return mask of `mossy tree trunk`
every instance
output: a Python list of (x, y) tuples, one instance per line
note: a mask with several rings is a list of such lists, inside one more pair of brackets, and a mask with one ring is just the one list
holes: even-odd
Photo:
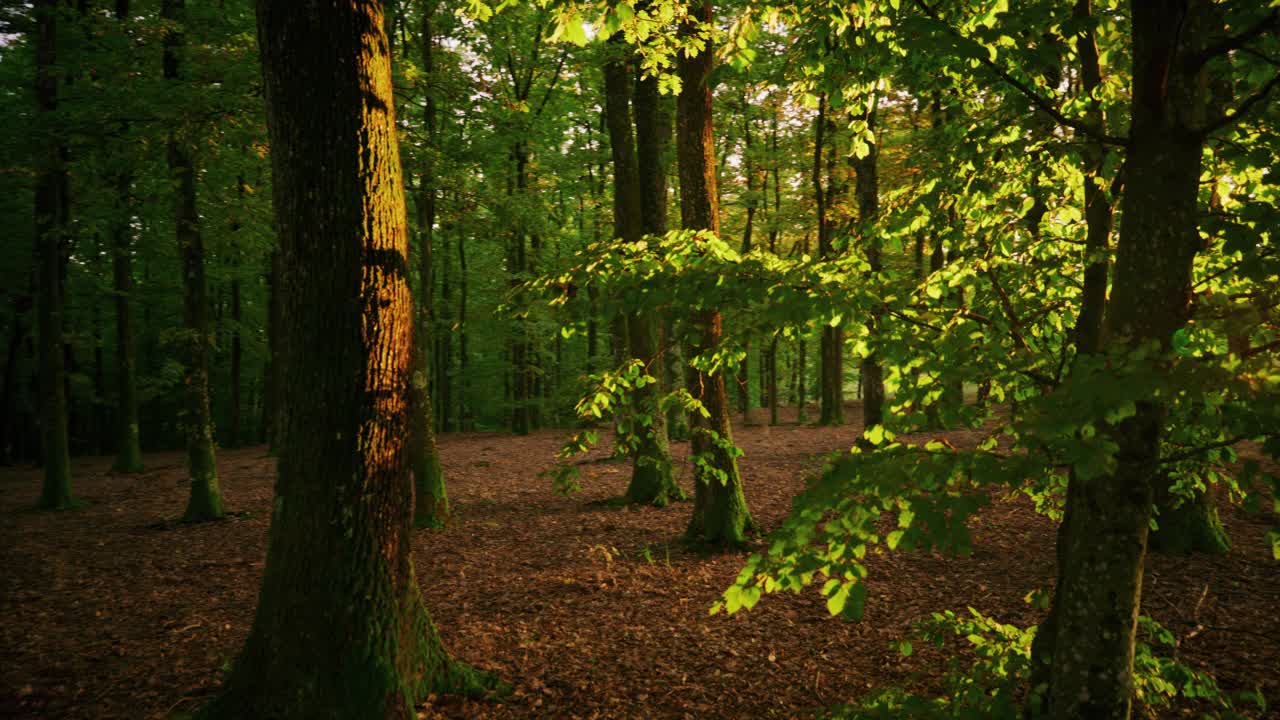
[[(686, 534), (691, 541), (726, 547), (741, 545), (753, 524), (746, 502), (742, 481), (733, 451), (729, 412), (723, 372), (712, 375), (691, 367), (688, 371), (688, 390), (706, 407), (709, 417), (696, 416), (691, 432), (691, 453), (702, 461), (695, 464), (695, 492), (693, 513)], [(678, 98), (676, 129), (682, 224), (686, 229), (720, 232), (712, 119), (712, 95), (707, 81), (714, 64), (714, 52), (709, 42), (702, 51), (690, 57), (681, 55), (676, 66), (683, 86)], [(714, 309), (698, 309), (690, 319), (690, 359), (719, 346), (722, 333), (720, 313)], [(690, 9), (695, 22), (684, 22), (679, 31), (684, 34), (704, 32), (714, 25), (712, 1), (704, 0)]]
[[(174, 185), (174, 217), (183, 278), (184, 329), (183, 338), (185, 369), (185, 405), (181, 421), (186, 440), (190, 481), (190, 497), (182, 519), (187, 522), (199, 522), (221, 518), (225, 515), (216, 470), (214, 436), (209, 389), (209, 319), (203, 243), (197, 205), (196, 170), (189, 141), (178, 130), (172, 132), (167, 143), (168, 168)], [(161, 15), (172, 24), (164, 35), (163, 71), (165, 80), (174, 88), (181, 83), (181, 56), (186, 42), (181, 27), (185, 14), (185, 0), (162, 0)]]
[[(1204, 134), (1194, 128), (1203, 107), (1200, 63), (1193, 60), (1204, 44), (1208, 2), (1131, 2), (1134, 69), (1126, 182), (1111, 301), (1107, 309), (1102, 344), (1137, 350), (1153, 342), (1169, 353), (1173, 334), (1185, 325), (1189, 312), (1192, 263), (1200, 245), (1197, 228), (1197, 199)], [(1160, 444), (1167, 413), (1163, 400), (1153, 397), (1138, 403), (1135, 415), (1110, 428), (1109, 434), (1118, 447), (1115, 470), (1097, 477), (1074, 476), (1068, 496), (1068, 518), (1059, 534), (1060, 579), (1051, 610), (1054, 617), (1048, 692), (1049, 717), (1059, 719), (1084, 717), (1123, 720), (1131, 717), (1134, 644), (1154, 487), (1158, 477)]]
[(449, 657), (423, 603), (411, 560), (412, 512), (408, 426), (415, 411), (410, 400), (415, 320), (409, 285), (406, 208), (395, 125), (390, 62), (380, 2), (351, 1), (318, 6), (283, 0), (258, 0), (258, 35), (264, 70), (273, 165), (276, 220), (283, 253), (282, 400), (279, 473), (262, 588), (253, 628), (220, 696), (203, 713), (209, 718), (413, 718), (415, 703), (431, 692), (480, 691), (485, 680)]
[(63, 352), (63, 290), (64, 268), (61, 249), (67, 227), (68, 178), (64, 162), (65, 149), (61, 144), (54, 121), (58, 103), (57, 40), (58, 3), (51, 0), (38, 0), (35, 5), (36, 87), (36, 110), (39, 124), (47, 134), (37, 155), (34, 210), (37, 271), (37, 331), (40, 401), (41, 444), (44, 472), (39, 507), (47, 509), (65, 509), (75, 505), (70, 471), (66, 382)]
[(427, 138), (418, 200), (419, 284), (416, 308), (417, 322), (417, 341), (414, 346), (414, 367), (412, 399), (414, 414), (411, 426), (411, 465), (414, 476), (415, 502), (414, 524), (418, 527), (442, 528), (447, 524), (450, 516), (450, 507), (435, 434), (435, 414), (429, 389), (431, 359), (428, 351), (433, 333), (430, 301), (433, 287), (433, 245), (436, 216), (437, 193), (435, 173), (436, 131), (436, 100), (430, 86), (433, 80), (434, 46), (433, 17), (436, 4), (428, 3), (423, 10), (421, 38), (424, 68), (424, 129)]
[[(641, 123), (640, 88), (633, 89), (633, 74), (628, 65), (630, 50), (620, 35), (609, 42), (603, 70), (605, 86), (605, 119), (610, 142), (614, 189), (613, 213), (615, 234), (625, 242), (639, 241), (647, 231), (656, 231), (653, 167), (651, 157), (646, 164), (648, 187), (642, 183), (635, 135), (632, 131), (631, 101), (635, 94), (637, 128)], [(684, 497), (673, 478), (665, 414), (659, 411), (660, 384), (650, 384), (635, 391), (631, 409), (634, 431), (639, 437), (632, 454), (633, 470), (624, 498), (627, 503), (665, 506)], [(646, 373), (661, 378), (663, 370), (657, 350), (652, 314), (641, 308), (625, 317), (626, 344), (632, 357), (644, 363)], [(655, 108), (645, 108), (648, 122), (653, 123)], [(645, 137), (650, 145), (657, 144), (656, 138)], [(644, 100), (656, 103), (658, 99), (645, 96)], [(646, 131), (657, 132), (650, 126)]]
[(1154, 498), (1156, 529), (1149, 532), (1149, 550), (1170, 554), (1183, 555), (1196, 553), (1225, 554), (1231, 550), (1230, 539), (1220, 519), (1216, 501), (1219, 494), (1215, 491), (1218, 486), (1211, 486), (1205, 491), (1197, 491), (1189, 497), (1175, 493), (1168, 478), (1161, 476), (1155, 482)]

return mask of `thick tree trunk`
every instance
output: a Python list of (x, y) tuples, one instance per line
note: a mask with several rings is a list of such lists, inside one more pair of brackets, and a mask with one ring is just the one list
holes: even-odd
[(1226, 554), (1231, 548), (1230, 539), (1220, 519), (1217, 506), (1218, 486), (1210, 486), (1209, 490), (1197, 492), (1189, 498), (1176, 495), (1172, 490), (1170, 481), (1165, 475), (1157, 475), (1154, 484), (1154, 504), (1157, 528), (1149, 533), (1148, 550), (1169, 554), (1184, 555), (1195, 553)]
[(409, 282), (406, 210), (395, 125), (390, 66), (380, 2), (352, 2), (320, 7), (279, 0), (259, 0), (258, 28), (268, 104), (277, 227), (284, 255), (283, 399), (279, 473), (263, 581), (255, 623), (222, 694), (205, 712), (212, 718), (413, 718), (415, 703), (431, 692), (477, 691), (484, 679), (450, 659), (422, 601), (411, 558), (412, 492), (408, 426), (417, 410), (410, 401), (415, 321)]
[[(203, 245), (196, 195), (196, 171), (189, 146), (186, 140), (174, 134), (167, 141), (168, 169), (175, 183), (174, 216), (182, 269), (184, 294), (185, 406), (181, 421), (186, 440), (191, 488), (188, 504), (183, 519), (187, 522), (197, 522), (221, 518), (225, 514), (218, 481), (214, 452), (214, 439), (209, 387), (209, 321)], [(164, 78), (175, 87), (180, 81), (180, 55), (185, 43), (182, 30), (171, 28), (164, 37)], [(185, 0), (162, 0), (162, 17), (173, 24), (184, 22)]]
[(63, 352), (63, 287), (64, 272), (61, 249), (67, 226), (68, 178), (64, 164), (64, 151), (55, 130), (50, 130), (57, 107), (57, 22), (58, 4), (52, 0), (38, 0), (35, 5), (36, 87), (37, 118), (49, 134), (39, 153), (35, 189), (35, 231), (37, 274), (37, 328), (40, 399), (41, 446), (44, 470), (39, 506), (46, 509), (67, 509), (77, 504), (72, 493), (70, 467), (66, 383)]
[[(712, 376), (691, 366), (688, 371), (690, 393), (702, 403), (708, 412), (709, 418), (696, 417), (691, 440), (691, 453), (706, 461), (696, 465), (694, 508), (686, 535), (692, 540), (718, 546), (739, 546), (753, 525), (744, 495), (742, 481), (734, 453), (723, 371)], [(685, 229), (720, 232), (712, 120), (712, 97), (707, 80), (714, 63), (714, 49), (709, 45), (692, 57), (681, 56), (676, 65), (683, 87), (677, 103), (677, 155), (680, 179), (681, 220)], [(719, 345), (722, 333), (720, 313), (713, 308), (694, 311), (689, 332), (694, 338), (690, 343), (690, 358), (711, 350)], [(688, 34), (713, 27), (713, 8), (711, 0), (704, 0), (691, 9), (698, 25), (691, 22), (682, 25), (680, 33)]]
[[(1131, 2), (1134, 72), (1126, 181), (1112, 299), (1107, 311), (1103, 342), (1136, 351), (1153, 342), (1169, 353), (1173, 334), (1185, 325), (1189, 312), (1192, 263), (1200, 245), (1197, 228), (1197, 200), (1203, 138), (1193, 127), (1204, 107), (1198, 66), (1191, 60), (1204, 43), (1208, 2)], [(1051, 612), (1056, 615), (1048, 697), (1051, 718), (1128, 718), (1131, 712), (1134, 642), (1153, 493), (1166, 411), (1163, 400), (1153, 397), (1138, 403), (1135, 415), (1110, 428), (1111, 438), (1118, 446), (1115, 471), (1099, 477), (1074, 477), (1068, 497), (1069, 517), (1060, 534), (1061, 584), (1057, 587)]]
[(450, 515), (450, 507), (436, 440), (434, 410), (429, 389), (431, 359), (428, 352), (432, 336), (431, 298), (433, 286), (433, 242), (437, 195), (434, 172), (436, 144), (436, 102), (430, 86), (433, 81), (434, 49), (433, 18), (436, 4), (428, 2), (423, 11), (421, 38), (424, 68), (424, 129), (427, 138), (418, 204), (419, 284), (416, 308), (417, 324), (417, 340), (414, 346), (414, 376), (412, 386), (413, 421), (411, 425), (410, 461), (414, 477), (415, 501), (414, 526), (439, 528), (447, 525)]

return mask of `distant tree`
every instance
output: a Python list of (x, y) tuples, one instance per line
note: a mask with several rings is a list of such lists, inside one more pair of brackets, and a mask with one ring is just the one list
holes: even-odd
[(58, 71), (58, 3), (53, 0), (40, 0), (35, 4), (36, 62), (36, 114), (42, 124), (43, 139), (37, 154), (37, 170), (35, 194), (35, 234), (37, 265), (37, 315), (39, 382), (41, 391), (40, 412), (44, 480), (39, 506), (48, 509), (64, 509), (76, 504), (72, 492), (69, 451), (66, 384), (63, 349), (63, 307), (65, 271), (63, 252), (69, 219), (69, 194), (65, 147), (54, 122), (58, 107), (58, 87), (61, 77)]
[(420, 36), (424, 74), (423, 126), (428, 148), (424, 154), (418, 201), (419, 287), (417, 302), (417, 340), (414, 345), (414, 377), (412, 399), (414, 405), (410, 454), (415, 486), (415, 525), (419, 527), (443, 527), (450, 519), (450, 507), (435, 433), (435, 414), (429, 388), (431, 364), (440, 360), (429, 356), (433, 330), (431, 296), (433, 290), (434, 232), (437, 210), (437, 183), (435, 165), (437, 130), (436, 101), (430, 85), (434, 78), (434, 18), (436, 3), (430, 2), (424, 6)]
[[(190, 497), (183, 519), (189, 523), (217, 519), (225, 515), (217, 474), (209, 382), (209, 356), (210, 346), (208, 296), (205, 272), (205, 256), (200, 215), (197, 205), (197, 171), (189, 138), (179, 129), (171, 129), (167, 142), (168, 167), (174, 184), (174, 217), (182, 269), (184, 318), (185, 404), (181, 421), (185, 434), (191, 485)], [(166, 80), (176, 86), (182, 81), (182, 55), (185, 45), (184, 30), (181, 25), (185, 19), (185, 0), (162, 0), (161, 15), (172, 24), (167, 30), (164, 39), (163, 73)]]

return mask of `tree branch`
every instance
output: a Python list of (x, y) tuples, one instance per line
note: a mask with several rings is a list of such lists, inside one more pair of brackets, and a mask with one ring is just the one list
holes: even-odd
[(1262, 20), (1238, 34), (1227, 38), (1192, 57), (1189, 61), (1190, 70), (1195, 71), (1214, 58), (1234, 50), (1241, 49), (1251, 41), (1277, 28), (1280, 24), (1280, 13), (1273, 8)]
[[(984, 55), (974, 55), (976, 59), (1012, 87), (1020, 92), (1037, 107), (1063, 126), (1076, 130), (1100, 143), (1123, 147), (1128, 145), (1128, 139), (1106, 134), (1104, 130), (1077, 119), (1068, 117), (1061, 112), (1053, 102), (1039, 94), (1034, 88), (1019, 80)], [(921, 0), (914, 0), (914, 4), (927, 14), (930, 18), (942, 24), (953, 37), (970, 42), (976, 42), (942, 19), (938, 13)]]
[(1263, 102), (1267, 97), (1280, 83), (1280, 72), (1277, 72), (1268, 82), (1244, 100), (1231, 112), (1225, 113), (1196, 132), (1197, 136), (1203, 139), (1216, 132), (1226, 128), (1238, 122), (1252, 110)]

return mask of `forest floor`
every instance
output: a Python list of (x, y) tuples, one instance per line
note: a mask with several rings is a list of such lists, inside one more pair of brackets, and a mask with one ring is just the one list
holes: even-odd
[[(439, 441), (456, 518), (446, 531), (422, 531), (414, 544), (417, 575), (444, 640), (456, 656), (511, 681), (514, 693), (502, 703), (433, 697), (419, 717), (787, 718), (853, 699), (874, 687), (892, 685), (935, 691), (954, 646), (941, 650), (919, 643), (909, 658), (890, 645), (908, 633), (912, 622), (933, 611), (976, 609), (1011, 624), (1030, 625), (1041, 619), (1023, 596), (1054, 581), (1054, 526), (1020, 496), (1000, 497), (971, 522), (976, 551), (965, 559), (920, 552), (870, 556), (869, 598), (861, 623), (829, 618), (818, 591), (766, 597), (752, 612), (710, 616), (707, 610), (738, 573), (746, 554), (705, 557), (680, 543), (690, 507), (614, 509), (595, 503), (622, 493), (630, 467), (619, 460), (584, 464), (583, 493), (561, 497), (538, 472), (550, 466), (564, 433), (548, 430), (525, 437), (477, 433), (444, 435)], [(233, 520), (193, 526), (176, 524), (189, 491), (181, 453), (148, 454), (145, 475), (109, 475), (109, 457), (75, 461), (76, 493), (91, 504), (81, 511), (34, 513), (40, 474), (32, 469), (0, 470), (0, 717), (155, 719), (193, 710), (212, 695), (251, 627), (263, 564), (275, 466), (263, 447), (219, 452), (219, 474)], [(1225, 691), (1259, 688), (1273, 704), (1280, 702), (1280, 574), (1262, 539), (1274, 518), (1228, 508), (1223, 515), (1236, 547), (1227, 557), (1150, 557), (1144, 587), (1144, 610), (1178, 635), (1180, 660), (1215, 673)], [(736, 425), (750, 510), (765, 529), (776, 528), (825, 453), (850, 446), (859, 427)], [(946, 433), (957, 446), (973, 442), (964, 433)]]

